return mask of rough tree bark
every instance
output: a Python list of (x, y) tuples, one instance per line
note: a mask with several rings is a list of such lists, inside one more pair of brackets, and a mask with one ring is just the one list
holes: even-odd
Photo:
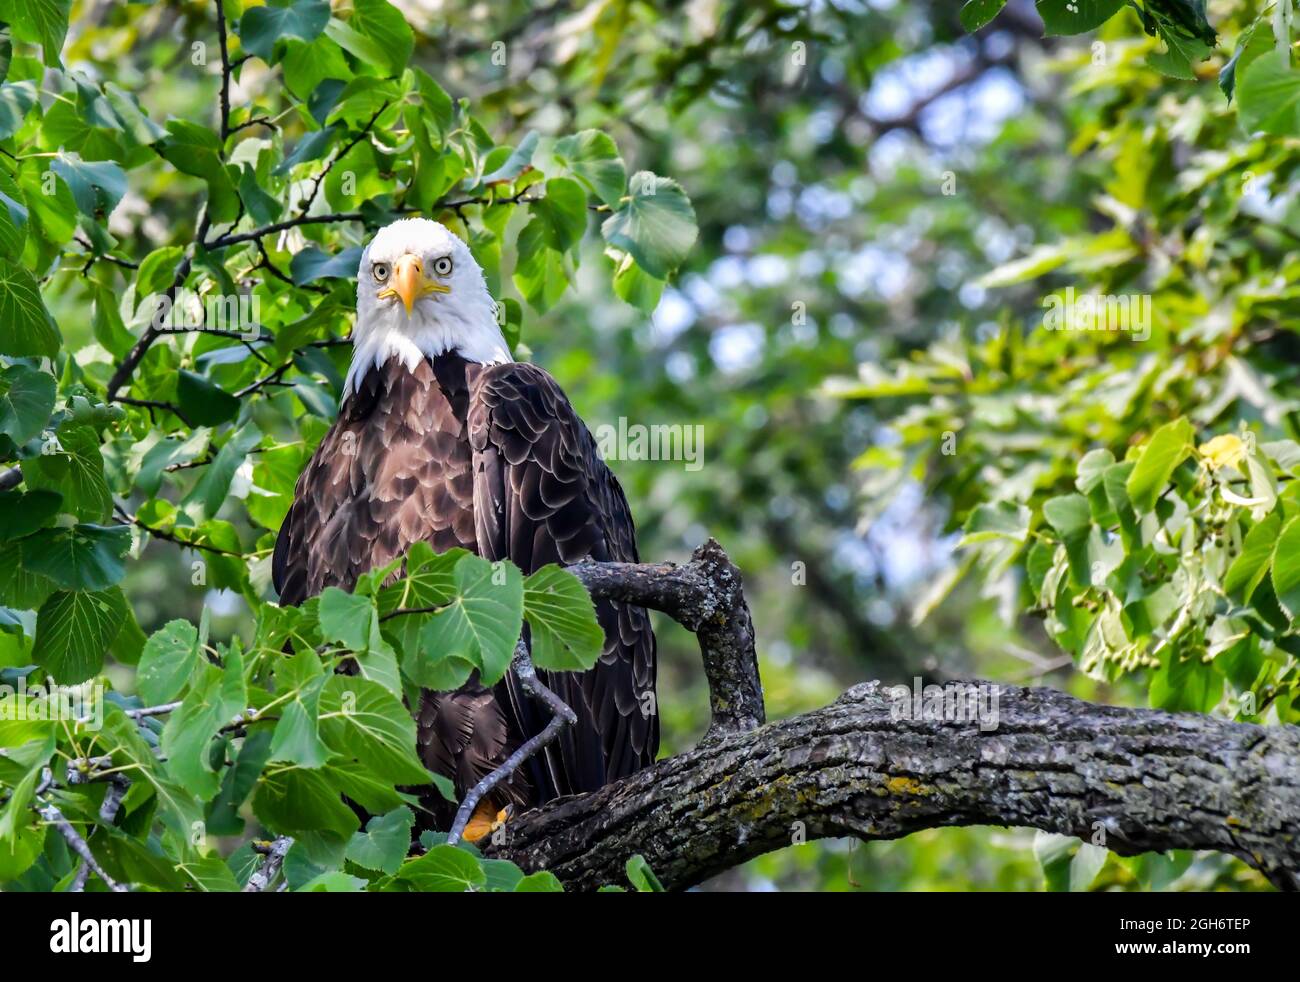
[(590, 794), (556, 800), (509, 821), (505, 841), (490, 851), (529, 870), (550, 869), (572, 890), (622, 881), (625, 861), (640, 852), (669, 889), (688, 887), (755, 856), (805, 838), (852, 836), (865, 840), (896, 838), (926, 828), (985, 824), (1029, 827), (1091, 839), (1101, 832), (1109, 849), (1125, 855), (1174, 848), (1215, 850), (1239, 856), (1283, 889), (1300, 889), (1300, 727), (1236, 724), (1206, 716), (1092, 705), (1051, 689), (996, 686), (997, 727), (933, 718), (899, 718), (893, 698), (877, 682), (855, 686), (828, 707), (765, 726), (750, 621), (738, 572), (712, 540), (686, 566), (594, 564), (574, 568), (594, 595), (617, 597), (669, 613), (698, 634), (713, 696), (714, 722), (700, 746)]

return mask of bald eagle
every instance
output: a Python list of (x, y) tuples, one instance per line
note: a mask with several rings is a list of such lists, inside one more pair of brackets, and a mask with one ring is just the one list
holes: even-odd
[[(481, 269), (464, 242), (439, 223), (421, 218), (393, 222), (376, 234), (360, 257), (352, 359), (338, 416), (301, 475), (273, 552), (273, 581), (282, 604), (296, 605), (332, 586), (351, 590), (360, 574), (403, 556), (414, 542), (428, 542), (438, 552), (461, 546), (490, 560), (510, 560), (526, 575), (549, 563), (570, 564), (583, 560), (638, 562), (635, 530), (624, 493), (597, 450), (595, 441), (555, 380), (538, 366), (513, 361)], [(602, 655), (591, 671), (538, 674), (576, 713), (578, 721), (482, 803), (465, 837), (478, 838), (505, 806), (533, 807), (554, 797), (593, 790), (652, 763), (659, 743), (655, 704), (656, 644), (646, 611), (639, 607), (603, 600), (595, 606), (605, 637)], [(426, 766), (452, 780), (460, 797), (546, 724), (548, 717), (510, 674), (490, 688), (474, 676), (457, 692), (423, 691), (417, 713), (419, 751)], [(437, 829), (448, 829), (456, 809), (433, 792), (422, 799)]]

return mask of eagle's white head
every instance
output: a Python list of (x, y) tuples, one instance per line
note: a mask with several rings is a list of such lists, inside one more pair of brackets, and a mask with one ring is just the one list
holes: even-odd
[(358, 271), (357, 314), (352, 336), (355, 349), (344, 392), (352, 392), (372, 366), (382, 365), (395, 356), (413, 371), (422, 359), (454, 351), (469, 361), (490, 364), (513, 360), (497, 320), (497, 306), (487, 287), (482, 270), (463, 241), (438, 222), (417, 218), (396, 221), (380, 230), (364, 250)]

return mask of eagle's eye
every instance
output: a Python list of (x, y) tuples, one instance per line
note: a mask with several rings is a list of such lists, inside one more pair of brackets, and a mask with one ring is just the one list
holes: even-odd
[(452, 259), (448, 256), (444, 256), (436, 259), (433, 264), (434, 272), (441, 276), (447, 276), (451, 274), (453, 267)]
[(389, 278), (390, 272), (390, 268), (389, 264), (382, 262), (375, 262), (372, 267), (372, 272), (375, 280), (380, 283), (384, 282)]

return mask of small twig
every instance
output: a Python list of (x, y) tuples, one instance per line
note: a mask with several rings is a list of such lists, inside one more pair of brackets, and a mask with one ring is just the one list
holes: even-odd
[(153, 410), (161, 410), (170, 412), (179, 418), (188, 426), (192, 428), (193, 424), (179, 407), (172, 403), (164, 401), (140, 399), (119, 395), (114, 400), (120, 403), (150, 409), (151, 420), (153, 420)]
[[(98, 813), (100, 823), (110, 827), (115, 820), (130, 782), (119, 774), (111, 777)], [(79, 865), (69, 892), (83, 892), (90, 872), (90, 865), (83, 860)]]
[(186, 541), (173, 533), (148, 525), (137, 517), (128, 513), (119, 506), (115, 506), (115, 510), (122, 519), (159, 539), (171, 542), (186, 548), (196, 549), (220, 555), (241, 559), (245, 558), (243, 554), (229, 551), (205, 543)]
[[(127, 888), (113, 880), (98, 863), (84, 838), (72, 825), (53, 802), (46, 798), (39, 810), (41, 818), (58, 829), (70, 847), (92, 871), (100, 877), (112, 892), (127, 892)], [(52, 771), (45, 767), (41, 783), (36, 792), (37, 796), (44, 795), (53, 785)]]
[(0, 472), (0, 491), (5, 491), (10, 490), (16, 487), (22, 482), (23, 478), (22, 472), (20, 467), (11, 467)]
[(164, 471), (170, 473), (188, 469), (206, 466), (212, 463), (215, 458), (211, 454), (205, 457), (191, 461), (173, 463), (163, 468)]
[(264, 116), (251, 119), (229, 128), (229, 133), (231, 134), (256, 125), (261, 125), (278, 132), (279, 128), (269, 117)]
[(427, 606), (404, 608), (399, 608), (388, 612), (380, 616), (379, 620), (382, 622), (399, 616), (416, 614), (431, 613), (436, 613), (445, 609), (447, 605), (431, 605)]
[(134, 270), (139, 269), (139, 263), (115, 256), (108, 253), (96, 254), (90, 242), (80, 236), (74, 236), (75, 240), (91, 254), (90, 261), (86, 264), (86, 268), (96, 260), (106, 260), (123, 268)]
[(447, 839), (448, 844), (454, 845), (459, 842), (476, 808), (482, 799), (504, 780), (508, 778), (527, 760), (555, 740), (564, 726), (577, 723), (576, 712), (538, 679), (525, 641), (521, 639), (517, 644), (511, 667), (525, 692), (549, 708), (553, 715), (544, 728), (526, 741), (504, 762), (483, 778), (468, 792), (459, 807)]
[(230, 107), (230, 92), (231, 66), (228, 51), (228, 45), (223, 0), (216, 0), (217, 22), (221, 62), (220, 117), (220, 132), (223, 143), (232, 132), (229, 125)]
[(213, 251), (245, 242), (255, 241), (263, 237), (305, 224), (324, 224), (349, 221), (363, 221), (365, 216), (358, 211), (348, 213), (335, 213), (315, 216), (305, 215), (260, 227), (244, 233), (221, 235), (203, 244), (206, 251)]
[(305, 216), (316, 198), (324, 180), (338, 161), (344, 157), (359, 143), (366, 137), (382, 113), (388, 109), (391, 103), (386, 100), (366, 123), (356, 137), (349, 142), (341, 151), (334, 155), (315, 179), (310, 194), (300, 208), (300, 216)]
[(252, 874), (242, 892), (264, 892), (278, 874), (286, 856), (294, 841), (292, 837), (280, 836), (265, 846), (264, 858), (258, 869)]
[(166, 714), (174, 711), (182, 705), (180, 700), (169, 703), (133, 709), (124, 710), (125, 715), (133, 719), (138, 720), (142, 718)]
[[(151, 325), (144, 332), (121, 363), (116, 367), (106, 387), (106, 401), (128, 402), (117, 393), (127, 383), (155, 340), (160, 336), (159, 331)], [(170, 301), (174, 305), (177, 293), (192, 269), (194, 256), (191, 249), (179, 263), (174, 274), (172, 283), (167, 292)], [(202, 243), (210, 230), (211, 220), (207, 208), (204, 207), (195, 238), (196, 242)]]
[(284, 363), (265, 376), (256, 380), (233, 394), (235, 398), (241, 399), (258, 391), (267, 386), (276, 385), (289, 385), (282, 378), (286, 371), (293, 366), (293, 361)]

